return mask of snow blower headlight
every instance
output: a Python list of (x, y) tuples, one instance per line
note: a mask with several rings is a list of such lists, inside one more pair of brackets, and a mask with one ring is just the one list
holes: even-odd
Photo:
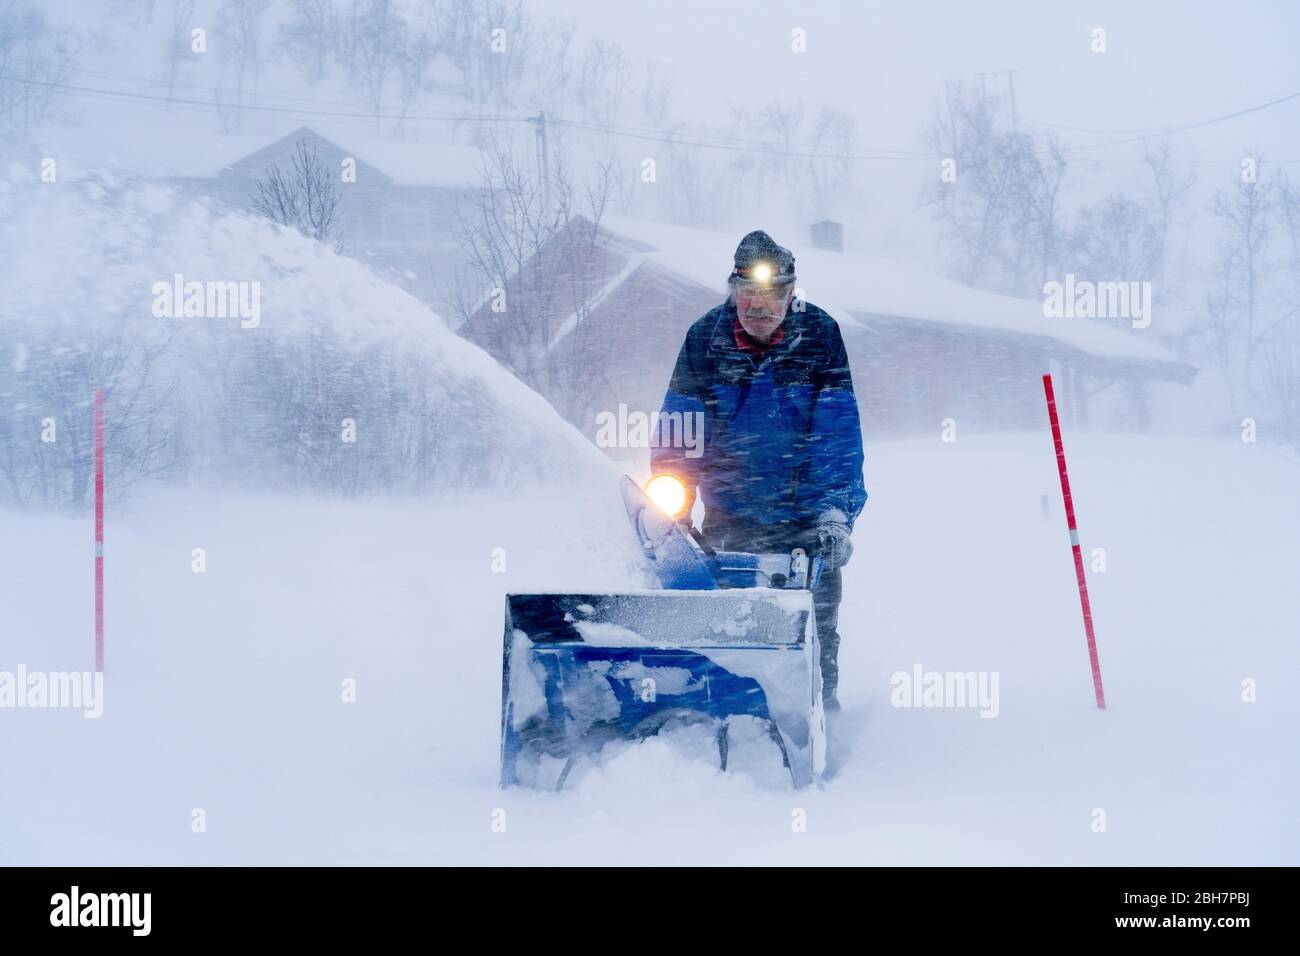
[(687, 497), (685, 487), (676, 477), (666, 474), (661, 474), (651, 479), (645, 489), (647, 494), (660, 510), (670, 517), (679, 517), (685, 508)]

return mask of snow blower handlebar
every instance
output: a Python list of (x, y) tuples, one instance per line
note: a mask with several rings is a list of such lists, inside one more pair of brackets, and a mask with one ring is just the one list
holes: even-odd
[(786, 590), (816, 590), (823, 568), (823, 558), (819, 555), (809, 556), (804, 550), (798, 548), (788, 553), (758, 553), (715, 551), (711, 555), (715, 564), (719, 586), (724, 588), (747, 587), (767, 587)]
[[(714, 549), (685, 516), (669, 519), (698, 550), (699, 556), (706, 561), (717, 588), (766, 587), (785, 590), (815, 590), (823, 573), (825, 560), (820, 543), (813, 548), (811, 554), (800, 547), (788, 552), (754, 553)], [(664, 583), (669, 587), (687, 587), (679, 580)], [(658, 554), (653, 547), (647, 547), (647, 552)]]
[(665, 472), (653, 476), (642, 491), (629, 477), (623, 480), (624, 502), (635, 532), (645, 554), (653, 560), (664, 587), (672, 589), (696, 589), (756, 587), (815, 590), (825, 564), (833, 557), (819, 534), (811, 555), (800, 547), (785, 553), (758, 553), (715, 550), (691, 523), (690, 512), (694, 496), (684, 483), (673, 474)]
[(684, 515), (674, 520), (713, 563), (719, 587), (768, 587), (780, 589), (800, 589), (812, 591), (818, 586), (826, 562), (822, 546), (819, 541), (810, 553), (798, 547), (789, 552), (755, 553), (747, 552), (719, 551), (710, 546), (700, 530), (696, 529)]
[(650, 560), (663, 588), (671, 590), (707, 590), (745, 588), (770, 588), (784, 590), (815, 590), (826, 562), (818, 544), (811, 553), (800, 547), (784, 553), (756, 553), (713, 549), (681, 509), (665, 508), (646, 494), (628, 477), (622, 483), (623, 497), (633, 531), (644, 554)]

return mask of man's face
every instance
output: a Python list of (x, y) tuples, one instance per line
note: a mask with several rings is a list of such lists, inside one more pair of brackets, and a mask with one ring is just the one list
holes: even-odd
[(738, 317), (742, 326), (749, 335), (761, 343), (767, 343), (784, 318), (790, 299), (790, 287), (762, 286), (742, 282), (736, 286), (735, 295)]

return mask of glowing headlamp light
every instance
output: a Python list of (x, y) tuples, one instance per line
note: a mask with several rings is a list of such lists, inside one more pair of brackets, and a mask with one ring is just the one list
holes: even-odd
[(768, 285), (772, 281), (773, 275), (773, 267), (768, 263), (764, 262), (760, 262), (753, 266), (750, 272), (750, 280), (761, 285)]
[(666, 474), (661, 474), (651, 479), (645, 489), (647, 494), (660, 510), (670, 517), (678, 517), (684, 509), (686, 504), (686, 491), (683, 485), (676, 477)]

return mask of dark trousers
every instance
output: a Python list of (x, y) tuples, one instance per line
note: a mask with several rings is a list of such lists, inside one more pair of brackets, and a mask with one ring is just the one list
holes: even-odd
[[(817, 542), (815, 530), (804, 524), (761, 525), (748, 520), (707, 508), (701, 530), (704, 539), (713, 549), (757, 553), (784, 553), (799, 547), (811, 554), (815, 552)], [(840, 637), (837, 630), (839, 606), (842, 596), (841, 571), (824, 571), (813, 595), (814, 610), (821, 652), (821, 665), (824, 699), (830, 701), (836, 698), (839, 673), (837, 660)]]

